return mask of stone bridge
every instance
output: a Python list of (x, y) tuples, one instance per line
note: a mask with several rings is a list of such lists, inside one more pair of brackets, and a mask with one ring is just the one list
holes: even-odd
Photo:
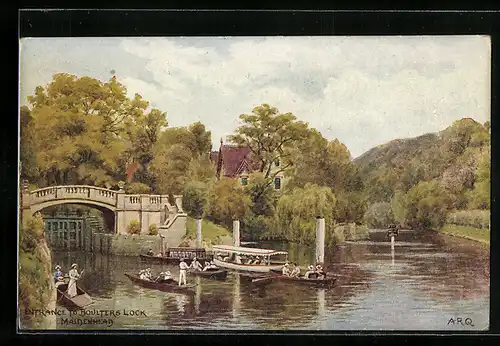
[(22, 209), (23, 215), (31, 215), (48, 207), (64, 204), (80, 204), (110, 211), (114, 214), (114, 234), (127, 234), (126, 228), (132, 220), (138, 220), (141, 226), (141, 234), (147, 234), (150, 225), (154, 224), (158, 225), (160, 236), (169, 234), (168, 238), (176, 238), (174, 242), (185, 234), (187, 216), (182, 209), (182, 195), (174, 195), (175, 205), (170, 204), (168, 195), (125, 194), (123, 190), (117, 191), (93, 186), (79, 185), (49, 187), (30, 191), (24, 186), (22, 190)]

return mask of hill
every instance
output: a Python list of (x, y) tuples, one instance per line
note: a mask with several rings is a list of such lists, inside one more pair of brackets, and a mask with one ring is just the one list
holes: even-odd
[[(369, 208), (375, 204), (386, 203), (391, 205), (392, 209), (399, 209), (393, 205), (398, 201), (405, 203), (404, 210), (406, 214), (426, 214), (425, 208), (411, 209), (407, 198), (414, 198), (421, 201), (429, 197), (440, 198), (440, 204), (446, 204), (446, 211), (478, 209), (489, 209), (490, 131), (489, 122), (481, 124), (468, 117), (455, 121), (452, 125), (437, 133), (429, 133), (415, 138), (403, 139), (396, 139), (388, 143), (373, 148), (354, 160), (365, 185), (364, 191)], [(392, 210), (393, 214), (398, 212)]]

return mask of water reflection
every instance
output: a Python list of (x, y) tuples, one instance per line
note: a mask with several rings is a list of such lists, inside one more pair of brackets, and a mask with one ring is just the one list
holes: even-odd
[[(455, 311), (466, 311), (474, 316), (476, 325), (481, 329), (480, 322), (487, 325), (489, 302), (489, 253), (487, 249), (431, 233), (401, 232), (392, 246), (385, 232), (372, 232), (370, 240), (331, 248), (325, 251), (325, 269), (338, 278), (335, 286), (329, 289), (301, 286), (277, 281), (256, 287), (248, 278), (231, 272), (226, 281), (217, 281), (188, 275), (188, 282), (197, 284), (192, 295), (162, 292), (140, 287), (123, 275), (127, 272), (136, 272), (149, 266), (155, 274), (167, 269), (176, 277), (179, 266), (145, 264), (135, 257), (122, 257), (76, 252), (57, 252), (53, 254), (54, 262), (61, 264), (66, 273), (72, 262), (85, 269), (80, 285), (95, 299), (94, 309), (145, 309), (147, 317), (119, 317), (112, 328), (153, 329), (358, 329), (370, 328), (409, 329), (401, 321), (417, 314), (421, 320), (413, 328), (443, 330), (442, 319)], [(290, 244), (267, 242), (256, 246), (287, 250), (291, 261), (296, 262), (303, 268), (314, 260), (314, 249)], [(66, 328), (59, 323), (58, 328)]]

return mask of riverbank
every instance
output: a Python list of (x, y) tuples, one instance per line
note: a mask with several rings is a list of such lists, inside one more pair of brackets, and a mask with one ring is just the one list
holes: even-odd
[(451, 236), (458, 237), (475, 241), (488, 246), (490, 245), (490, 231), (487, 229), (483, 229), (467, 226), (458, 225), (452, 224), (446, 224), (441, 228), (440, 232)]
[[(202, 219), (202, 241), (208, 244), (225, 245), (232, 245), (232, 236), (231, 232), (227, 229), (221, 226), (217, 225), (212, 222), (208, 220)], [(186, 224), (186, 234), (184, 240), (193, 246), (196, 238), (196, 224), (195, 219), (188, 217)]]

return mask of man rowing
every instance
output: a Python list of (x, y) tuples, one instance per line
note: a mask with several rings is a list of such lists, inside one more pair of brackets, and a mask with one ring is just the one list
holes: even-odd
[(167, 270), (166, 272), (161, 272), (155, 281), (159, 283), (170, 283), (174, 280), (173, 279), (171, 275), (170, 271)]

